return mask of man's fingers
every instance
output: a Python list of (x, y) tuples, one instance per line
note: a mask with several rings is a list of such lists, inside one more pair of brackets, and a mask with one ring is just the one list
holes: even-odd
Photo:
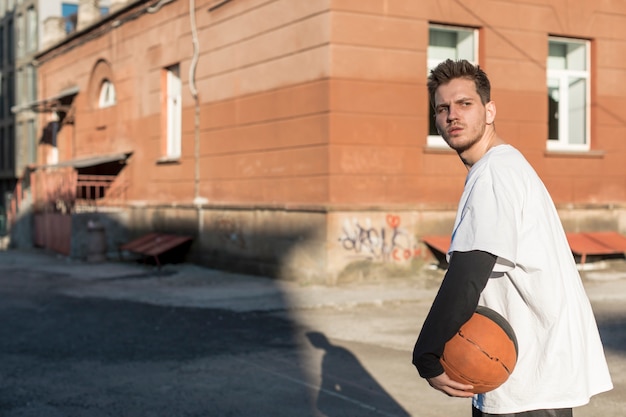
[[(449, 386), (447, 386), (442, 388), (442, 391), (449, 396), (454, 397), (464, 397), (466, 398), (474, 396), (473, 392), (465, 390), (461, 390), (453, 388)], [(471, 389), (471, 385), (470, 388), (468, 389)]]
[(447, 381), (447, 385), (452, 388), (456, 390), (465, 391), (469, 391), (473, 389), (473, 387), (474, 386), (465, 384), (450, 379)]
[(438, 376), (428, 379), (429, 384), (434, 388), (444, 393), (449, 396), (458, 397), (471, 397), (475, 394), (470, 391), (474, 386), (471, 385), (460, 383), (449, 378), (447, 374), (444, 373)]

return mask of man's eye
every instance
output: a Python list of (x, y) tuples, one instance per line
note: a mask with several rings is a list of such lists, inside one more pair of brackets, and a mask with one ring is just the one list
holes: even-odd
[(437, 113), (440, 114), (447, 112), (448, 108), (446, 107), (440, 107), (438, 108), (437, 109)]

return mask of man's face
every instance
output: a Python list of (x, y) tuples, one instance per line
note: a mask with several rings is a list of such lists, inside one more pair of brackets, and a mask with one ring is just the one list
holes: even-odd
[(496, 113), (490, 111), (493, 101), (483, 106), (473, 81), (463, 78), (457, 78), (444, 85), (439, 86), (435, 93), (435, 118), (437, 130), (451, 148), (460, 153), (470, 148), (483, 137), (487, 124), (492, 123)]

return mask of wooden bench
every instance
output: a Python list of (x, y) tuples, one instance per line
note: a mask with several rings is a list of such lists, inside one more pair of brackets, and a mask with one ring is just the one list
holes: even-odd
[[(626, 254), (626, 237), (617, 232), (611, 231), (605, 231), (601, 232), (588, 232), (566, 233), (568, 243), (573, 254), (580, 257), (580, 263), (584, 265), (589, 255), (611, 255)], [(446, 235), (429, 235), (421, 238), (422, 242), (427, 245), (439, 262), (443, 264), (442, 259), (445, 263), (445, 256), (451, 243), (451, 237)]]
[(447, 268), (447, 261), (446, 257), (448, 249), (451, 243), (451, 236), (447, 235), (430, 235), (422, 237), (421, 241), (427, 246), (436, 259), (440, 266), (438, 267)]
[(610, 231), (604, 232), (591, 232), (569, 233), (566, 234), (570, 247), (574, 255), (580, 256), (580, 263), (584, 265), (588, 255), (614, 255), (626, 253), (626, 237), (616, 232)]
[(160, 263), (159, 256), (166, 252), (192, 240), (191, 236), (152, 232), (119, 246), (120, 256), (122, 251), (127, 251), (139, 254), (141, 255), (153, 257), (157, 265), (160, 267)]

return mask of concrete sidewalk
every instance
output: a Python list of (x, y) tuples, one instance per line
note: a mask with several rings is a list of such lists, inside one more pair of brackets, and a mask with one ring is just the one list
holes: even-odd
[(421, 277), (352, 283), (334, 287), (318, 285), (307, 285), (270, 279), (262, 277), (220, 271), (191, 264), (168, 264), (159, 269), (153, 266), (131, 262), (115, 262), (89, 263), (70, 259), (66, 257), (39, 250), (9, 250), (0, 252), (0, 272), (9, 273), (11, 268), (26, 269), (49, 276), (51, 280), (63, 278), (65, 293), (72, 296), (99, 297), (183, 307), (228, 309), (236, 312), (305, 309), (332, 307), (347, 307), (368, 304), (378, 305), (388, 302), (414, 301), (418, 299), (430, 300), (434, 297), (442, 272), (434, 270), (426, 271), (427, 278)]
[[(307, 285), (242, 274), (230, 273), (190, 264), (169, 264), (159, 269), (154, 266), (131, 262), (115, 262), (89, 263), (75, 260), (40, 250), (0, 251), (0, 274), (11, 274), (11, 270), (37, 278), (32, 285), (45, 285), (50, 291), (72, 297), (128, 301), (160, 306), (226, 310), (239, 313), (252, 312), (270, 312), (288, 317), (305, 326), (324, 329), (329, 337), (378, 345), (406, 351), (410, 351), (444, 274), (443, 270), (425, 269), (416, 277), (373, 280), (365, 282), (354, 282), (337, 286)], [(617, 260), (587, 266), (581, 273), (588, 296), (597, 309), (607, 305), (623, 305), (626, 300), (626, 260)]]
[[(91, 263), (75, 260), (42, 250), (0, 250), (0, 273), (9, 273), (13, 268), (25, 269), (50, 278), (50, 283), (63, 282), (63, 293), (78, 297), (98, 297), (182, 307), (225, 309), (238, 312), (253, 311), (299, 310), (329, 307), (346, 308), (364, 305), (382, 305), (388, 302), (415, 302), (429, 301), (434, 298), (444, 271), (425, 268), (420, 275), (410, 278), (383, 279), (349, 283), (337, 286), (306, 285), (249, 275), (226, 272), (190, 264), (171, 264), (158, 268), (154, 266), (132, 262), (114, 262)], [(597, 264), (581, 272), (589, 296), (592, 301), (610, 300), (615, 301), (626, 300), (626, 263), (623, 259)]]

